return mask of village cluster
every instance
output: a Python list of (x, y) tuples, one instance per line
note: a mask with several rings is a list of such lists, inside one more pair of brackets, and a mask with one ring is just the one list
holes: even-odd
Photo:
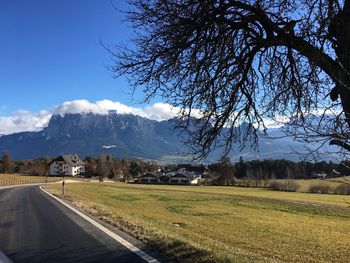
[[(191, 185), (196, 185), (201, 184), (201, 185), (209, 183), (212, 178), (209, 173), (201, 172), (188, 171), (183, 168), (175, 171), (165, 172), (159, 171), (161, 170), (146, 173), (133, 179), (127, 182), (133, 183), (156, 184), (168, 184)], [(68, 155), (63, 155), (59, 156), (53, 160), (49, 164), (49, 175), (54, 176), (81, 176), (85, 174), (85, 165), (84, 161), (80, 159), (76, 154), (70, 154)]]

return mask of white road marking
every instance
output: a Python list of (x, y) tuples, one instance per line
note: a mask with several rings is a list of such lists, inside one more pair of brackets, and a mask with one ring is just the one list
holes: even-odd
[(43, 192), (47, 194), (65, 206), (80, 216), (105, 233), (118, 242), (143, 259), (147, 262), (152, 263), (159, 263), (159, 261), (157, 260), (126, 240), (116, 234), (97, 222), (92, 219), (73, 207), (69, 205), (57, 197), (44, 190), (42, 186), (40, 186), (40, 188)]
[(13, 263), (4, 253), (0, 250), (0, 263)]

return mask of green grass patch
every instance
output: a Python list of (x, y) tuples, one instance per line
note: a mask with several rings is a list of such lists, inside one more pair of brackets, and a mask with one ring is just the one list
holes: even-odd
[[(281, 192), (252, 188), (224, 187), (163, 186), (157, 185), (133, 185), (121, 183), (82, 183), (80, 184), (68, 184), (65, 196), (77, 206), (107, 222), (114, 225), (147, 243), (154, 248), (165, 252), (176, 262), (324, 262), (349, 262), (350, 254), (350, 210), (344, 200), (347, 196)], [(59, 194), (59, 186), (49, 185), (48, 190)]]
[(152, 197), (156, 200), (158, 201), (169, 202), (173, 200), (170, 196), (164, 195), (157, 195), (154, 194), (150, 195)]

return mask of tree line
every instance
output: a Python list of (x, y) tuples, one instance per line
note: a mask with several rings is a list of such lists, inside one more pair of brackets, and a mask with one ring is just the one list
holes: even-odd
[[(96, 157), (88, 156), (84, 159), (86, 166), (85, 176), (96, 176), (104, 178), (110, 178), (122, 180), (128, 180), (139, 176), (148, 172), (152, 172), (160, 170), (165, 173), (182, 169), (197, 174), (205, 173), (210, 174), (216, 184), (227, 185), (232, 185), (236, 179), (258, 180), (289, 179), (309, 179), (317, 177), (317, 174), (323, 174), (346, 175), (350, 174), (350, 161), (343, 161), (338, 163), (322, 161), (318, 162), (309, 162), (305, 161), (297, 162), (282, 159), (278, 160), (266, 159), (268, 160), (257, 160), (245, 161), (241, 156), (238, 162), (234, 163), (228, 158), (224, 157), (217, 162), (206, 165), (204, 164), (176, 164), (160, 165), (154, 161), (147, 161), (135, 159), (118, 159), (101, 154)], [(37, 176), (48, 175), (49, 169), (49, 163), (54, 159), (50, 157), (44, 157), (31, 160), (12, 160), (8, 152), (3, 152), (0, 162), (0, 173), (14, 173)]]
[(154, 161), (146, 161), (135, 159), (132, 160), (128, 159), (117, 159), (112, 157), (111, 155), (107, 156), (103, 154), (101, 154), (96, 158), (89, 156), (84, 159), (84, 161), (86, 164), (86, 176), (97, 176), (103, 178), (112, 178), (127, 181), (142, 174), (158, 170), (161, 167)]
[[(111, 156), (107, 156), (101, 153), (97, 158), (88, 156), (83, 160), (86, 165), (86, 171), (84, 175), (90, 177), (96, 176), (104, 178), (117, 178), (127, 180), (133, 177), (137, 177), (138, 175), (157, 170), (159, 166), (155, 161), (149, 161), (122, 159), (116, 159)], [(13, 174), (13, 173), (26, 175), (41, 176), (49, 175), (49, 165), (53, 158), (51, 157), (43, 157), (30, 160), (14, 160), (13, 161), (8, 151), (3, 151), (0, 163), (0, 173), (9, 174)]]
[(343, 161), (338, 163), (322, 161), (316, 162), (309, 162), (305, 161), (295, 162), (283, 159), (275, 160), (270, 159), (262, 160), (258, 160), (244, 161), (242, 156), (237, 163), (232, 163), (229, 158), (225, 157), (218, 162), (208, 166), (208, 170), (216, 176), (216, 184), (227, 185), (233, 185), (237, 179), (248, 180), (256, 180), (259, 185), (264, 181), (279, 179), (307, 179), (318, 178), (317, 174), (324, 174), (333, 176), (350, 175), (350, 161)]
[(48, 168), (49, 163), (54, 159), (50, 157), (44, 157), (31, 160), (12, 160), (10, 154), (6, 151), (4, 151), (1, 158), (0, 163), (0, 173), (11, 174), (16, 173), (14, 174), (19, 174), (37, 176), (43, 176), (48, 174), (49, 166)]

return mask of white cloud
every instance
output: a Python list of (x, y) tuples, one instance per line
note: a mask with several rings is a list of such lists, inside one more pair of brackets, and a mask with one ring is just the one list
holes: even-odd
[[(155, 103), (151, 105), (143, 107), (136, 107), (128, 106), (119, 102), (112, 101), (107, 99), (94, 102), (82, 99), (80, 100), (67, 101), (51, 109), (45, 110), (38, 112), (32, 112), (25, 110), (19, 110), (8, 116), (0, 116), (0, 134), (9, 134), (26, 131), (38, 131), (46, 127), (53, 113), (54, 114), (59, 114), (63, 116), (68, 113), (87, 113), (91, 112), (97, 114), (107, 114), (109, 110), (116, 110), (118, 114), (132, 114), (158, 121), (166, 120), (177, 116), (180, 112), (180, 108), (171, 106), (170, 104), (162, 103)], [(265, 124), (267, 128), (278, 128), (289, 120), (282, 116), (278, 116), (273, 120), (265, 120)], [(192, 112), (192, 116), (196, 117), (200, 117), (201, 115), (200, 111), (195, 108)]]
[(42, 129), (48, 122), (51, 116), (52, 115), (50, 111), (45, 111), (45, 110), (38, 112), (33, 112), (22, 110), (14, 112), (11, 116), (0, 116), (0, 134), (8, 134), (25, 131), (37, 131)]
[[(181, 109), (178, 107), (174, 107), (169, 104), (163, 103), (156, 103), (151, 106), (146, 106), (144, 109), (144, 114), (145, 112), (147, 118), (159, 121), (169, 119), (179, 115), (181, 113)], [(197, 118), (201, 117), (201, 111), (197, 109), (193, 109), (191, 113), (192, 116)]]
[[(166, 120), (175, 117), (180, 111), (180, 109), (164, 103), (156, 103), (152, 105), (141, 108), (128, 106), (121, 103), (108, 100), (102, 100), (94, 102), (90, 102), (87, 100), (82, 99), (78, 100), (68, 101), (53, 108), (48, 110), (43, 110), (39, 112), (32, 112), (25, 110), (20, 110), (15, 112), (9, 116), (0, 116), (0, 134), (9, 134), (26, 131), (38, 131), (46, 127), (52, 114), (59, 114), (62, 116), (69, 113), (88, 113), (90, 112), (98, 114), (107, 114), (109, 110), (115, 110), (120, 114), (132, 114), (158, 121)], [(199, 116), (199, 111), (195, 111), (193, 116)]]
[(269, 129), (278, 128), (282, 127), (282, 126), (290, 121), (290, 119), (288, 117), (279, 115), (272, 119), (265, 119), (264, 121), (265, 127)]

